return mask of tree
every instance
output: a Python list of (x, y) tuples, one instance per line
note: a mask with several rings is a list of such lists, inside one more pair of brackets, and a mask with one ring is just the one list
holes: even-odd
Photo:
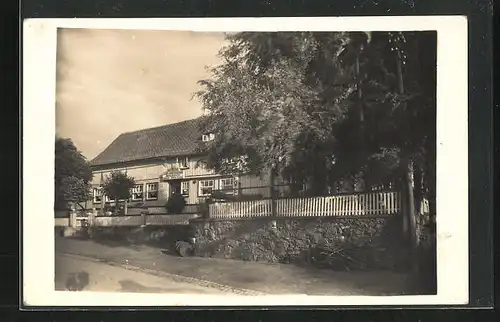
[(90, 190), (91, 192), (90, 182), (93, 176), (90, 166), (86, 159), (73, 143), (71, 139), (56, 138), (55, 143), (55, 209), (68, 209), (69, 203), (78, 203), (86, 201), (90, 199)]
[[(435, 124), (435, 33), (417, 32), (394, 33), (382, 32), (363, 33), (357, 32), (317, 33), (311, 32), (288, 33), (240, 33), (228, 37), (229, 44), (219, 52), (224, 62), (211, 70), (212, 78), (199, 81), (204, 88), (195, 94), (209, 112), (202, 127), (203, 131), (215, 133), (215, 139), (201, 148), (209, 155), (208, 166), (222, 172), (236, 172), (234, 160), (243, 158), (247, 169), (257, 172), (272, 170), (291, 178), (297, 186), (309, 181), (313, 195), (321, 194), (333, 187), (340, 181), (362, 180), (366, 186), (392, 183), (406, 189), (406, 194), (421, 198), (424, 194), (434, 200), (432, 189), (435, 176), (434, 161), (435, 129), (426, 124)], [(408, 189), (412, 173), (416, 179), (413, 189)], [(420, 204), (416, 201), (409, 201), (410, 206)], [(410, 208), (411, 219), (416, 212)]]
[(62, 199), (68, 202), (82, 202), (88, 200), (90, 197), (90, 184), (82, 179), (72, 176), (68, 176), (62, 178), (58, 188), (61, 190), (57, 193)]
[[(212, 69), (213, 79), (199, 81), (206, 88), (195, 94), (211, 113), (206, 119), (203, 130), (213, 132), (216, 138), (205, 147), (209, 155), (208, 165), (221, 172), (235, 172), (232, 160), (239, 159), (243, 156), (247, 167), (240, 167), (257, 173), (270, 171), (283, 172), (292, 168), (309, 170), (319, 168), (314, 166), (305, 168), (299, 163), (314, 155), (312, 149), (303, 149), (304, 145), (313, 146), (317, 143), (327, 146), (330, 139), (329, 126), (332, 122), (318, 111), (318, 98), (313, 88), (305, 86), (309, 63), (315, 54), (315, 43), (311, 33), (243, 33), (230, 38), (230, 45), (221, 52), (224, 62), (221, 66)], [(332, 117), (339, 116), (343, 113), (332, 111)], [(325, 151), (319, 147), (315, 150)]]
[(113, 171), (110, 175), (106, 177), (102, 185), (103, 193), (110, 198), (115, 200), (116, 210), (118, 210), (119, 200), (125, 200), (125, 215), (127, 211), (127, 201), (131, 196), (131, 191), (135, 184), (135, 181), (133, 177), (129, 177), (125, 172), (119, 171)]

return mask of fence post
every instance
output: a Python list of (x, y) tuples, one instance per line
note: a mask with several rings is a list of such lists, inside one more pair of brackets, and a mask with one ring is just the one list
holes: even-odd
[(147, 215), (149, 212), (148, 207), (146, 206), (144, 206), (142, 211), (141, 212), (141, 227), (146, 227), (147, 223)]
[(71, 205), (70, 212), (70, 221), (69, 226), (72, 228), (76, 228), (77, 224), (77, 215), (76, 210), (74, 206), (75, 205)]
[(97, 212), (95, 208), (94, 209), (93, 207), (92, 212), (89, 213), (88, 221), (89, 223), (89, 227), (93, 227), (95, 224), (95, 218), (97, 214)]
[(212, 199), (208, 197), (207, 197), (201, 205), (201, 212), (202, 218), (207, 219), (211, 217), (210, 210), (210, 204), (212, 203)]
[(74, 228), (76, 228), (76, 213), (72, 210), (71, 212), (70, 210), (69, 223), (69, 227)]

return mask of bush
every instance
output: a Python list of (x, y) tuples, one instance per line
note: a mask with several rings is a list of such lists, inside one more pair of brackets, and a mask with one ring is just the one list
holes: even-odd
[(168, 214), (177, 214), (182, 213), (186, 205), (186, 202), (184, 198), (181, 194), (173, 194), (168, 200), (165, 206), (166, 210)]
[(113, 171), (110, 176), (107, 176), (103, 184), (103, 193), (107, 196), (116, 200), (125, 200), (131, 198), (131, 189), (135, 186), (135, 181), (133, 177), (129, 177), (125, 172), (117, 171)]

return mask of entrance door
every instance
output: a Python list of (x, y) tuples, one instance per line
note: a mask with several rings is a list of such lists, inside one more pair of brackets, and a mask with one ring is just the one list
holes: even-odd
[(179, 180), (169, 181), (170, 189), (170, 193), (171, 195), (176, 194), (181, 194), (181, 181)]

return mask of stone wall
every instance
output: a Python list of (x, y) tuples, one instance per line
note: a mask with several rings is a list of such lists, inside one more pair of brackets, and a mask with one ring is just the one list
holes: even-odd
[(401, 221), (399, 216), (372, 218), (334, 218), (266, 219), (228, 220), (191, 220), (191, 233), (196, 239), (196, 256), (227, 258), (240, 260), (291, 263), (325, 266), (342, 270), (349, 269), (392, 269), (400, 265), (403, 257), (401, 238)]

